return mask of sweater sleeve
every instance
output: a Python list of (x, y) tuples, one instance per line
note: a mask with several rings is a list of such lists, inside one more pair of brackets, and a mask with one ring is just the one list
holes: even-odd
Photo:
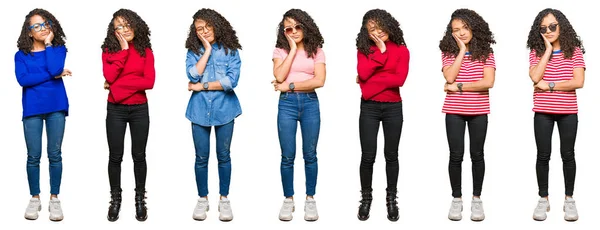
[(19, 84), (23, 87), (31, 87), (49, 81), (53, 78), (48, 71), (44, 71), (36, 73), (30, 73), (28, 69), (27, 70), (26, 60), (23, 60), (23, 56), (22, 52), (17, 52), (15, 55), (15, 70), (16, 78)]
[(130, 76), (117, 80), (113, 86), (118, 87), (129, 90), (138, 91), (148, 90), (153, 88), (155, 81), (155, 77), (154, 58), (152, 50), (146, 47), (145, 54), (144, 67), (142, 75)]
[(103, 73), (106, 80), (109, 84), (113, 84), (118, 77), (121, 73), (125, 65), (128, 55), (129, 50), (121, 50), (115, 53), (109, 53), (108, 51), (104, 51), (102, 54), (103, 69)]
[(387, 49), (383, 54), (377, 50), (371, 54), (366, 55), (359, 51), (357, 51), (357, 69), (359, 77), (361, 81), (365, 81), (369, 79), (374, 73), (377, 69), (383, 67), (386, 62), (388, 58), (388, 53)]
[(65, 46), (48, 46), (50, 47), (46, 47), (46, 58), (47, 68), (50, 75), (54, 77), (62, 74), (64, 69), (66, 54), (67, 51)]
[(385, 82), (387, 83), (386, 84), (387, 88), (395, 88), (402, 87), (406, 81), (409, 69), (410, 54), (409, 51), (406, 46), (399, 46), (398, 51), (398, 60), (395, 71), (395, 74), (391, 76), (390, 80)]

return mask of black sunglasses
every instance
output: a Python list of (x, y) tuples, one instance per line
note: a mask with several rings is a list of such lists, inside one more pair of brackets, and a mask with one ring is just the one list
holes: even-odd
[(547, 32), (547, 30), (548, 28), (551, 32), (555, 32), (557, 30), (558, 24), (551, 24), (548, 26), (541, 26), (540, 29), (540, 33), (543, 34)]

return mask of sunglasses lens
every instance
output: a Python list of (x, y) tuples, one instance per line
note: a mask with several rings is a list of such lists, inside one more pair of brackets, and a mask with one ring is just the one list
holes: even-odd
[(549, 28), (551, 32), (555, 32), (557, 28), (558, 24), (552, 24), (549, 26), (547, 27)]
[(302, 29), (301, 25), (296, 25), (295, 28), (297, 30), (301, 30)]
[(287, 27), (286, 29), (285, 27), (285, 32), (288, 33), (292, 33), (293, 32), (293, 28), (291, 27)]
[(540, 33), (544, 34), (545, 32), (546, 34), (547, 28), (548, 27), (543, 26), (545, 27), (540, 27)]

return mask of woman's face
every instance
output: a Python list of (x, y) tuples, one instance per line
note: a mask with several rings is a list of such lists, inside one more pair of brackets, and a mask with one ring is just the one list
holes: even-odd
[(459, 19), (455, 19), (451, 22), (452, 34), (453, 34), (457, 37), (466, 45), (468, 45), (472, 39), (472, 30), (463, 22), (464, 21)]
[(304, 26), (295, 20), (291, 18), (286, 18), (284, 21), (283, 26), (284, 24), (284, 29), (283, 29), (285, 34), (293, 39), (297, 44), (302, 42), (303, 38), (304, 38), (303, 31)]
[(30, 19), (29, 26), (30, 30), (29, 34), (35, 41), (44, 42), (46, 38), (52, 31), (52, 22), (45, 20), (42, 16), (38, 15), (33, 15)]
[(195, 26), (196, 33), (199, 39), (203, 39), (200, 37), (202, 37), (207, 40), (212, 45), (215, 41), (214, 31), (214, 27), (205, 21), (201, 19), (196, 19), (194, 23), (194, 28)]
[(369, 34), (379, 38), (380, 39), (385, 42), (385, 41), (389, 40), (389, 34), (382, 29), (374, 20), (369, 20), (366, 25), (367, 30)]
[(540, 33), (548, 40), (552, 43), (553, 43), (558, 40), (558, 39), (560, 35), (560, 28), (557, 20), (553, 14), (549, 14), (543, 18), (540, 27)]
[(125, 19), (121, 17), (118, 17), (113, 20), (113, 25), (116, 32), (120, 34), (125, 38), (127, 42), (131, 42), (134, 38), (135, 35), (134, 30), (129, 23)]

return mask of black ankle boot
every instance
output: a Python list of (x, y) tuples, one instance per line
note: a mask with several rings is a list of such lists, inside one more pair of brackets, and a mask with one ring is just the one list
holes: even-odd
[(121, 195), (121, 191), (111, 191), (111, 199), (107, 217), (108, 220), (112, 222), (116, 221), (119, 217), (119, 213), (121, 205), (122, 196)]
[(144, 189), (140, 190), (136, 189), (135, 202), (136, 215), (136, 219), (139, 221), (145, 221), (147, 218), (147, 209), (145, 199), (146, 199), (145, 194), (146, 193)]
[(362, 198), (360, 202), (361, 203), (359, 207), (358, 215), (357, 215), (359, 220), (363, 221), (368, 219), (370, 215), (369, 214), (372, 201), (372, 189), (370, 189), (365, 191), (361, 191)]
[(393, 221), (397, 221), (399, 218), (399, 207), (398, 209), (396, 198), (397, 191), (394, 187), (394, 189), (386, 189), (387, 193), (386, 199), (386, 203), (388, 215), (387, 216), (388, 220)]

